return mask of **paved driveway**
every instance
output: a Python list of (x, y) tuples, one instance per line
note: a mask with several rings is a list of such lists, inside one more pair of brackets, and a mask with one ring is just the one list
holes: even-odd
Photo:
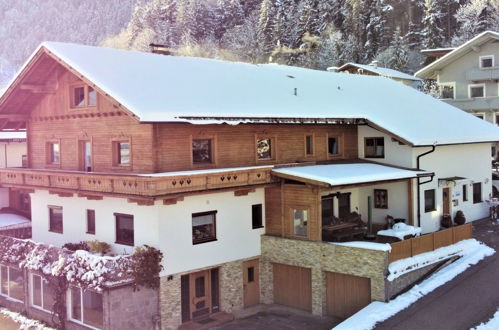
[[(451, 281), (422, 298), (408, 308), (376, 326), (376, 330), (392, 329), (417, 330), (426, 329), (453, 330), (468, 329), (488, 320), (496, 311), (499, 306), (499, 252), (470, 267)], [(497, 251), (499, 244), (499, 224), (493, 224), (489, 219), (474, 221), (474, 237), (478, 240), (483, 242)]]

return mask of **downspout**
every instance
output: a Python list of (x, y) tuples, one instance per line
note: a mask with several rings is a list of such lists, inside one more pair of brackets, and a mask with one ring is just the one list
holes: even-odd
[[(428, 181), (421, 182), (419, 176), (417, 179), (417, 227), (421, 227), (421, 215), (420, 196), (420, 186), (423, 184), (429, 183), (433, 181), (434, 175), (433, 173)], [(431, 150), (428, 151), (417, 156), (417, 169), (421, 171), (420, 164), (420, 158), (434, 152), (437, 146), (433, 145)]]

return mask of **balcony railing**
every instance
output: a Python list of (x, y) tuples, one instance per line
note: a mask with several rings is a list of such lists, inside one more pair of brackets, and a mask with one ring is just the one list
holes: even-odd
[(172, 194), (235, 187), (273, 183), (270, 173), (273, 166), (260, 166), (252, 168), (209, 170), (148, 174), (122, 174), (69, 171), (43, 170), (14, 168), (0, 169), (0, 182), (2, 186), (9, 186), (27, 188), (41, 188), (84, 193), (101, 193), (153, 197)]
[(499, 78), (499, 67), (493, 67), (495, 68), (480, 69), (476, 69), (470, 70), (466, 72), (466, 76), (467, 80), (472, 81), (481, 81), (498, 80)]

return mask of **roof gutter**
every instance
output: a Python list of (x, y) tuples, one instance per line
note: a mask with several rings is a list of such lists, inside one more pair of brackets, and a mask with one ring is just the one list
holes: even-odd
[[(420, 186), (424, 184), (432, 182), (434, 177), (434, 173), (430, 174), (430, 179), (423, 182), (420, 181), (420, 177), (418, 175), (417, 180), (417, 226), (421, 228), (421, 210), (420, 199), (421, 201), (420, 193), (421, 189)], [(417, 156), (417, 169), (421, 171), (420, 164), (420, 159), (425, 156), (435, 151), (436, 147), (437, 146), (433, 145), (432, 149)]]

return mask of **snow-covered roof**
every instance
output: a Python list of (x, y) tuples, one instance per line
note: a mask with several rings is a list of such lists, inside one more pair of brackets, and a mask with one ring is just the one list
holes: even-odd
[(335, 164), (321, 165), (301, 166), (273, 169), (272, 174), (282, 177), (292, 179), (299, 181), (306, 181), (311, 183), (316, 182), (320, 184), (326, 184), (330, 186), (341, 186), (354, 184), (405, 179), (414, 178), (420, 176), (428, 176), (432, 174), (431, 172), (401, 169), (383, 165), (370, 163), (353, 163), (349, 164)]
[[(40, 46), (84, 77), (135, 115), (142, 122), (239, 123), (283, 119), (297, 119), (312, 123), (321, 121), (334, 122), (330, 119), (364, 119), (376, 127), (380, 127), (406, 143), (419, 146), (498, 141), (499, 129), (493, 125), (393, 80), (382, 77), (362, 75), (350, 75), (278, 65), (258, 65), (188, 57), (178, 57), (56, 42), (46, 42)], [(9, 89), (18, 82), (15, 76)], [(4, 100), (7, 93), (0, 98), (0, 105)]]
[(464, 55), (471, 51), (473, 47), (478, 46), (492, 39), (499, 39), (499, 33), (492, 31), (485, 31), (476, 36), (435, 61), (424, 67), (418, 71), (414, 74), (416, 77), (425, 78), (433, 78), (435, 70), (438, 70), (444, 67), (459, 57)]
[(26, 138), (26, 132), (24, 131), (10, 131), (12, 132), (6, 131), (0, 131), (0, 141), (5, 140), (25, 140)]
[(9, 227), (9, 228), (15, 225), (28, 224), (32, 222), (27, 218), (20, 215), (8, 213), (0, 213), (0, 229), (6, 229), (3, 227)]
[(421, 79), (408, 74), (403, 72), (392, 69), (371, 65), (360, 64), (356, 63), (346, 63), (337, 69), (337, 71), (342, 71), (351, 66), (359, 68), (376, 74), (385, 77), (391, 78), (408, 80), (415, 81), (420, 81)]

